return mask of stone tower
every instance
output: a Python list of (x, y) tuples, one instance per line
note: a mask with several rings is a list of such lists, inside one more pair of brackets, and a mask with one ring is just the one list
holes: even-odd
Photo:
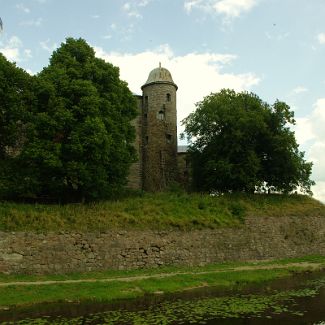
[(159, 64), (159, 67), (151, 71), (146, 82), (141, 88), (143, 92), (142, 101), (142, 169), (143, 189), (147, 191), (161, 191), (177, 178), (177, 126), (176, 97), (177, 85), (174, 83), (170, 72)]

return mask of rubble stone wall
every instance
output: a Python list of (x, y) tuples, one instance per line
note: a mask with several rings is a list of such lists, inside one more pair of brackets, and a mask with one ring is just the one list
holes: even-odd
[(296, 257), (314, 254), (325, 255), (325, 217), (283, 217), (247, 218), (245, 224), (239, 228), (227, 228), (212, 230), (176, 231), (109, 231), (101, 233), (89, 233), (67, 232), (42, 234), (26, 232), (0, 232), (0, 273), (48, 274), (91, 271), (95, 270), (149, 268), (171, 265), (177, 265), (196, 266), (225, 261), (238, 261)]

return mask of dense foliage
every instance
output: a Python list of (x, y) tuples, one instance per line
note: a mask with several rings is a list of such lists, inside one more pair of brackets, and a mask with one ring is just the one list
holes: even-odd
[(239, 191), (252, 192), (256, 191), (281, 192), (290, 192), (298, 189), (306, 193), (311, 193), (310, 188), (314, 183), (310, 178), (313, 163), (304, 161), (304, 153), (300, 152), (294, 133), (288, 126), (295, 123), (294, 115), (289, 106), (283, 102), (277, 101), (272, 105), (267, 104), (254, 94), (245, 92), (237, 93), (231, 90), (222, 90), (218, 93), (211, 94), (198, 103), (196, 111), (192, 113), (183, 121), (188, 139), (193, 141), (190, 147), (193, 175), (193, 185), (196, 190), (224, 192), (229, 191)]
[[(120, 80), (118, 68), (96, 57), (93, 49), (83, 40), (69, 38), (53, 54), (50, 60), (50, 64), (36, 77), (33, 86), (34, 99), (30, 109), (21, 101), (17, 105), (22, 112), (29, 111), (35, 112), (25, 124), (24, 140), (14, 158), (15, 174), (11, 176), (10, 192), (6, 194), (15, 197), (45, 197), (68, 200), (95, 199), (108, 196), (113, 192), (125, 184), (129, 166), (136, 158), (132, 144), (134, 140), (134, 129), (129, 123), (136, 115), (136, 107), (135, 100), (126, 83)], [(8, 107), (12, 105), (8, 101)]]
[(0, 99), (1, 97), (0, 106), (0, 159), (4, 158), (8, 152), (8, 147), (15, 148), (18, 146), (21, 139), (22, 129), (22, 121), (29, 110), (27, 109), (32, 100), (31, 85), (32, 79), (26, 72), (19, 68), (13, 63), (8, 62), (4, 56), (0, 52)]
[(0, 52), (0, 197), (12, 194), (14, 185), (19, 183), (17, 175), (17, 165), (16, 167), (17, 156), (25, 140), (27, 128), (29, 124), (35, 102), (34, 94), (33, 90), (35, 85), (35, 79), (14, 64), (7, 61), (5, 57)]

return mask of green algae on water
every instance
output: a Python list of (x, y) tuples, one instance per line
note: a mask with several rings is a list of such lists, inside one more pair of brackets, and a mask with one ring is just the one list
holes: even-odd
[(287, 313), (298, 316), (303, 316), (303, 312), (292, 309), (295, 298), (306, 297), (311, 297), (317, 295), (317, 289), (309, 288), (275, 293), (267, 296), (259, 295), (248, 295), (229, 297), (224, 297), (206, 298), (189, 301), (179, 300), (172, 302), (164, 302), (157, 305), (150, 306), (147, 310), (134, 311), (120, 310), (94, 314), (83, 317), (68, 319), (63, 317), (51, 318), (46, 317), (35, 319), (27, 319), (20, 321), (1, 323), (9, 325), (17, 324), (21, 325), (26, 324), (42, 325), (53, 324), (96, 324), (125, 325), (129, 324), (142, 325), (169, 324), (173, 323), (178, 324), (204, 324), (210, 320), (218, 319), (252, 317), (263, 317), (272, 318), (272, 315)]

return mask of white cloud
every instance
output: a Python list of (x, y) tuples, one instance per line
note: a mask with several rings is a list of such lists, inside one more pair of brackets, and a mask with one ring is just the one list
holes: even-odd
[[(305, 94), (309, 92), (309, 89), (301, 85), (299, 85), (289, 91), (286, 96), (287, 99), (286, 100), (287, 104), (290, 106), (291, 110), (295, 111), (299, 111), (299, 103), (304, 96)], [(305, 119), (301, 119), (302, 121)]]
[(147, 6), (152, 0), (132, 0), (134, 1), (127, 2), (122, 6), (122, 10), (130, 17), (140, 19), (144, 17), (140, 14), (140, 8), (143, 8)]
[(126, 13), (129, 17), (140, 18), (138, 19), (142, 18), (142, 16), (139, 12), (136, 6), (132, 5), (130, 5), (132, 4), (128, 2), (124, 4), (122, 8)]
[(178, 119), (178, 128), (181, 132), (180, 121), (195, 109), (195, 103), (201, 100), (212, 92), (216, 92), (223, 88), (232, 88), (238, 91), (245, 90), (249, 90), (261, 80), (253, 73), (234, 74), (221, 72), (222, 68), (236, 59), (235, 55), (212, 53), (191, 53), (181, 56), (176, 56), (168, 45), (163, 45), (154, 50), (149, 50), (135, 54), (125, 54), (114, 52), (107, 53), (101, 47), (95, 47), (96, 55), (117, 66), (120, 67), (121, 78), (127, 81), (131, 90), (135, 93), (141, 94), (141, 86), (145, 83), (150, 71), (154, 68), (161, 62), (164, 67), (171, 71), (174, 82), (178, 85), (177, 99)]
[(240, 16), (242, 12), (246, 12), (252, 9), (256, 4), (256, 0), (222, 0), (216, 2), (213, 7), (218, 13), (225, 14), (226, 16), (231, 18)]
[[(117, 25), (115, 23), (111, 23), (109, 27), (107, 29), (107, 33), (101, 36), (104, 39), (111, 39), (116, 32), (120, 32), (117, 29)], [(131, 33), (132, 35), (132, 30)], [(132, 27), (132, 24), (131, 25)]]
[(25, 69), (27, 70), (25, 71), (31, 75), (36, 75), (36, 73), (30, 69)]
[(28, 58), (32, 58), (32, 51), (30, 49), (26, 49), (25, 48), (24, 53), (27, 59)]
[(21, 57), (20, 48), (22, 47), (22, 43), (20, 39), (16, 36), (13, 36), (4, 44), (1, 43), (0, 46), (1, 46), (0, 51), (8, 60), (15, 62), (17, 62), (21, 61)]
[(214, 12), (225, 16), (227, 19), (239, 17), (242, 13), (250, 11), (253, 7), (257, 4), (258, 0), (184, 0), (184, 7), (187, 12), (191, 12), (194, 9), (198, 9), (203, 10), (207, 12)]
[(298, 86), (294, 88), (292, 92), (294, 94), (298, 94), (306, 92), (308, 92), (308, 89), (302, 86)]
[(128, 13), (128, 16), (131, 17), (137, 18), (140, 19), (144, 17), (137, 11), (135, 10), (131, 11), (131, 9)]
[(20, 60), (20, 56), (19, 49), (17, 48), (8, 48), (4, 47), (6, 48), (0, 48), (0, 52), (9, 60), (15, 62), (19, 62)]
[(100, 17), (100, 15), (96, 14), (90, 16), (92, 17), (90, 18), (95, 19), (99, 19)]
[(111, 38), (116, 37), (121, 41), (123, 42), (128, 41), (131, 39), (135, 32), (135, 24), (133, 23), (131, 23), (124, 26), (118, 26), (115, 24), (111, 24), (111, 25), (108, 29), (107, 33), (102, 36), (102, 38), (106, 39), (110, 39)]
[(23, 4), (24, 3), (20, 3), (16, 5), (16, 8), (19, 10), (23, 11), (25, 13), (30, 13), (30, 9)]
[(290, 35), (290, 33), (288, 32), (281, 33), (275, 32), (274, 31), (270, 32), (266, 31), (268, 32), (265, 32), (265, 34), (267, 38), (267, 39), (272, 40), (279, 41), (283, 41), (287, 39)]
[(318, 42), (321, 44), (325, 44), (325, 33), (319, 33), (316, 38), (317, 38)]
[(32, 51), (29, 49), (24, 49), (24, 47), (22, 41), (17, 36), (13, 36), (7, 40), (2, 42), (0, 40), (0, 51), (9, 61), (16, 62), (28, 61), (32, 56)]
[(40, 44), (41, 48), (51, 53), (52, 52), (58, 47), (57, 44), (58, 43), (54, 43), (50, 44), (50, 39), (45, 40), (47, 41), (41, 41)]
[(297, 119), (297, 125), (295, 130), (298, 143), (303, 144), (310, 143), (308, 150), (306, 152), (306, 157), (308, 161), (314, 162), (312, 179), (316, 180), (316, 185), (313, 189), (316, 198), (324, 202), (325, 202), (325, 149), (325, 98), (319, 98), (314, 105), (312, 113), (308, 116), (304, 118)]
[(23, 21), (19, 24), (22, 26), (36, 27), (40, 27), (42, 25), (43, 21), (43, 19), (41, 18), (37, 18), (37, 19), (25, 21)]
[(309, 160), (313, 161), (314, 165), (313, 170), (313, 177), (314, 175), (315, 180), (325, 182), (325, 174), (324, 170), (325, 162), (325, 142), (323, 141), (316, 141), (311, 147), (309, 151), (308, 152), (308, 156)]
[(140, 7), (145, 7), (152, 1), (150, 0), (137, 0), (137, 5)]
[(316, 139), (325, 143), (325, 98), (319, 98), (314, 105), (314, 109), (310, 117), (310, 121), (312, 125), (313, 131), (314, 134)]
[(296, 118), (296, 125), (292, 128), (295, 132), (296, 139), (298, 143), (298, 144), (302, 145), (306, 143), (310, 140), (314, 139), (314, 134), (312, 128), (312, 126), (308, 117), (303, 117), (305, 118)]
[(204, 8), (205, 10), (202, 0), (185, 0), (184, 5), (184, 7), (187, 12), (191, 12), (193, 10), (191, 9), (198, 8), (202, 9)]
[(112, 37), (112, 35), (110, 34), (105, 34), (107, 35), (103, 35), (102, 38), (108, 40), (106, 39), (111, 39)]
[(313, 187), (314, 197), (315, 198), (320, 201), (324, 203), (325, 203), (325, 182), (321, 181), (320, 181)]
[(13, 36), (9, 39), (8, 44), (8, 46), (11, 47), (21, 47), (22, 45), (22, 41), (18, 38), (20, 37), (14, 36)]
[(128, 11), (131, 9), (131, 4), (127, 2), (127, 3), (124, 4), (122, 8), (123, 10)]

